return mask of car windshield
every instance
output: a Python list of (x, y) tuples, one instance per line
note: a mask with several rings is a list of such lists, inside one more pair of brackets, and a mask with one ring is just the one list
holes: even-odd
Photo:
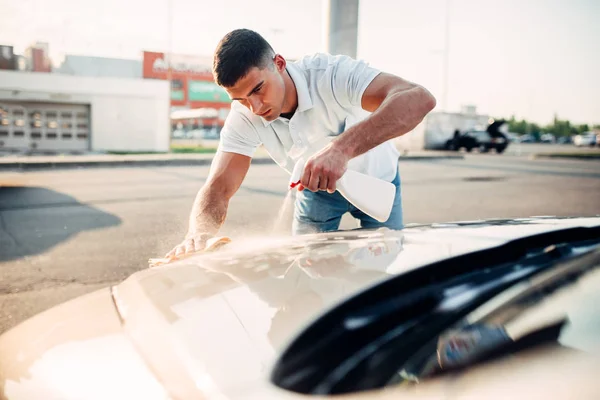
[[(481, 362), (545, 345), (586, 354), (600, 355), (600, 309), (596, 306), (600, 301), (600, 257), (596, 257), (595, 262), (584, 272), (551, 271), (547, 274), (522, 282), (478, 308), (452, 327), (444, 332), (410, 358), (387, 385), (419, 383), (441, 374), (474, 366)], [(551, 278), (553, 283), (540, 283)]]

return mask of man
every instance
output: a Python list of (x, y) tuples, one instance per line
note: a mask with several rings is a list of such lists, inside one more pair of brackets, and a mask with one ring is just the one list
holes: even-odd
[[(239, 188), (247, 173), (255, 150), (262, 144), (276, 163), (290, 173), (299, 157), (308, 157), (296, 199), (293, 227), (294, 234), (337, 230), (343, 213), (349, 212), (360, 221), (363, 228), (388, 227), (394, 229), (402, 229), (402, 213), (397, 149), (389, 140), (412, 131), (437, 104), (434, 98), (425, 88), (393, 75), (381, 72), (360, 61), (344, 56), (317, 54), (289, 64), (257, 33), (244, 28), (229, 33), (221, 40), (214, 54), (213, 73), (216, 83), (227, 91), (233, 102), (221, 134), (221, 140), (206, 183), (199, 191), (192, 208), (188, 233), (184, 241), (167, 254), (168, 258), (175, 259), (203, 249), (208, 239), (216, 235), (225, 219), (229, 201)], [(336, 191), (336, 183), (348, 167), (394, 183), (397, 188), (395, 203), (388, 221), (380, 223), (354, 207)]]

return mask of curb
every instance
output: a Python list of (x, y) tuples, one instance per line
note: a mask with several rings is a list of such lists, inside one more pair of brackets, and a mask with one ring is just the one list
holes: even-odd
[[(19, 172), (28, 171), (50, 170), (94, 168), (148, 167), (151, 166), (206, 166), (212, 164), (212, 158), (208, 159), (183, 159), (151, 160), (118, 160), (96, 161), (81, 161), (77, 160), (73, 161), (24, 162), (6, 163), (0, 163), (0, 172), (5, 171)], [(256, 158), (252, 160), (252, 164), (269, 164), (274, 162), (269, 158)]]
[(595, 161), (600, 160), (600, 153), (592, 153), (594, 154), (586, 153), (582, 153), (581, 155), (573, 154), (569, 155), (565, 154), (546, 154), (540, 153), (542, 154), (533, 154), (528, 157), (533, 160), (540, 159), (561, 159), (574, 160)]
[(415, 155), (413, 156), (400, 156), (398, 161), (421, 161), (444, 160), (461, 160), (465, 159), (465, 155), (437, 155), (433, 156), (423, 155)]
[[(75, 169), (82, 168), (105, 168), (128, 167), (172, 166), (206, 166), (212, 163), (213, 157), (209, 158), (169, 159), (105, 160), (92, 161), (78, 160), (37, 161), (33, 160), (29, 162), (18, 161), (14, 162), (0, 162), (0, 172), (5, 171), (17, 172), (47, 170)], [(399, 156), (399, 162), (406, 161), (426, 161), (446, 159), (464, 159), (463, 155), (441, 155), (437, 156), (417, 155), (412, 156)], [(270, 157), (257, 157), (252, 159), (252, 164), (261, 165), (276, 164)]]

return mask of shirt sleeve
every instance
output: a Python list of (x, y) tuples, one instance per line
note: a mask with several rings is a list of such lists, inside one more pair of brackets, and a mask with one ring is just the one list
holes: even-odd
[(235, 153), (251, 157), (253, 156), (256, 150), (261, 144), (261, 142), (255, 128), (252, 125), (244, 116), (232, 110), (229, 114), (221, 131), (218, 151)]
[(357, 60), (347, 56), (335, 56), (332, 69), (332, 84), (334, 95), (338, 102), (342, 107), (349, 108), (361, 107), (362, 97), (366, 89), (373, 80), (381, 71), (370, 66), (365, 61)]

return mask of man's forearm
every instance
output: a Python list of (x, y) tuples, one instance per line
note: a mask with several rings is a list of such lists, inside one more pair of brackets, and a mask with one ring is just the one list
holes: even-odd
[(332, 144), (350, 158), (356, 157), (389, 140), (409, 132), (415, 128), (435, 105), (435, 98), (425, 89), (417, 85), (409, 90), (390, 94), (381, 104), (377, 110), (367, 118), (349, 129), (337, 138)]
[(210, 188), (209, 186), (204, 186), (198, 193), (195, 199), (190, 216), (188, 235), (199, 234), (205, 234), (211, 236), (216, 235), (225, 221), (228, 207), (228, 199)]

